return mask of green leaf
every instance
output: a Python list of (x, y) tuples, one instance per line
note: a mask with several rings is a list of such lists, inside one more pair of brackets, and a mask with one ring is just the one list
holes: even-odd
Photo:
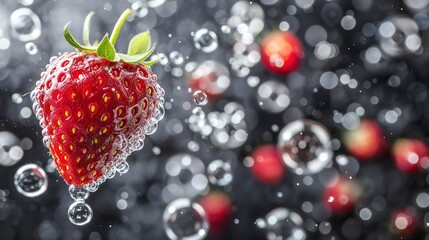
[(85, 46), (83, 46), (79, 43), (77, 41), (72, 35), (69, 30), (69, 26), (70, 22), (69, 22), (65, 25), (64, 29), (64, 33), (63, 33), (66, 40), (70, 45), (77, 49), (82, 51), (83, 50), (92, 51), (96, 50), (96, 48)]
[(158, 59), (159, 61), (159, 57), (157, 54), (154, 59), (149, 61), (145, 61), (144, 63), (148, 66), (150, 67), (156, 63), (157, 63)]
[(108, 34), (106, 34), (102, 40), (97, 48), (97, 54), (102, 57), (108, 60), (113, 61), (115, 58), (116, 53), (114, 48), (110, 41), (109, 42)]
[(82, 38), (84, 44), (88, 46), (90, 45), (89, 36), (90, 30), (90, 26), (91, 18), (94, 14), (94, 12), (92, 10), (87, 16), (84, 23)]
[(136, 63), (140, 62), (144, 60), (151, 55), (154, 51), (156, 46), (154, 45), (150, 50), (144, 53), (130, 56), (131, 55), (119, 54), (118, 54), (121, 59), (125, 62), (130, 63)]
[(127, 55), (133, 56), (134, 55), (145, 53), (148, 50), (151, 43), (151, 39), (150, 34), (147, 30), (146, 32), (143, 32), (137, 35), (132, 38), (129, 44), (128, 49)]

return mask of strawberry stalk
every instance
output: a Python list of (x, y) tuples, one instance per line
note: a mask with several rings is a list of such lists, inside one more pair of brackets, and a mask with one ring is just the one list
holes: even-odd
[(151, 66), (158, 61), (156, 56), (154, 60), (149, 61), (145, 61), (154, 51), (156, 46), (154, 44), (150, 49), (151, 41), (150, 33), (147, 31), (140, 33), (130, 40), (127, 54), (117, 53), (114, 46), (119, 36), (121, 30), (126, 20), (132, 13), (131, 9), (127, 9), (121, 14), (113, 29), (110, 38), (108, 34), (106, 34), (99, 44), (97, 40), (92, 46), (89, 40), (91, 18), (94, 14), (94, 12), (90, 12), (87, 16), (84, 23), (82, 38), (84, 44), (83, 45), (78, 42), (69, 31), (70, 22), (67, 23), (64, 28), (64, 37), (68, 43), (79, 51), (92, 53), (96, 53), (101, 57), (110, 61), (116, 62), (121, 61), (132, 64), (136, 64), (142, 62), (148, 66)]

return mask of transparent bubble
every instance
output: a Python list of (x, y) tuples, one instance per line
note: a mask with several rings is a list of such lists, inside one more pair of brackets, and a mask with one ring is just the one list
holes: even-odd
[(208, 99), (207, 95), (204, 91), (198, 90), (193, 93), (193, 100), (195, 104), (200, 105), (206, 105), (208, 101)]
[(47, 190), (48, 180), (47, 176), (44, 170), (38, 166), (34, 164), (27, 164), (20, 167), (15, 174), (14, 179), (14, 184), (18, 192), (27, 197), (36, 197), (41, 195)]
[(163, 217), (164, 229), (167, 235), (170, 240), (200, 240), (205, 238), (208, 232), (209, 226), (207, 218), (203, 208), (197, 203), (193, 203), (188, 199), (181, 198), (174, 201), (169, 204), (164, 210)]
[(92, 208), (86, 203), (83, 201), (77, 201), (70, 205), (70, 206), (68, 210), (68, 215), (70, 222), (76, 225), (82, 226), (87, 224), (92, 220), (93, 214)]
[(202, 28), (197, 31), (194, 36), (193, 40), (196, 48), (208, 53), (213, 51), (217, 49), (218, 45), (218, 40), (217, 35), (212, 31), (207, 30), (209, 29)]
[(34, 55), (38, 52), (38, 48), (37, 45), (32, 42), (29, 42), (25, 44), (25, 48), (26, 52), (30, 55)]
[(158, 63), (162, 65), (167, 65), (169, 61), (168, 57), (163, 53), (160, 53), (156, 56), (158, 56)]
[(121, 161), (116, 165), (116, 169), (118, 173), (123, 174), (127, 172), (128, 172), (129, 168), (129, 164), (125, 161)]
[(29, 6), (33, 4), (34, 0), (17, 0), (18, 3), (24, 6)]
[(208, 179), (212, 184), (220, 186), (226, 186), (230, 184), (232, 182), (233, 178), (231, 164), (228, 162), (220, 160), (214, 160), (208, 165), (207, 170)]
[(147, 2), (148, 6), (152, 8), (156, 8), (161, 6), (162, 5), (167, 1), (165, 0), (147, 0), (144, 2)]
[(331, 148), (331, 138), (327, 129), (319, 123), (311, 120), (304, 119), (295, 121), (288, 124), (282, 129), (279, 135), (277, 146), (282, 156), (284, 163), (294, 171), (297, 175), (308, 174), (313, 174), (319, 172), (331, 163), (333, 154)]
[(41, 22), (39, 18), (31, 9), (27, 8), (19, 8), (13, 12), (10, 16), (10, 23), (12, 35), (19, 40), (24, 41), (31, 41), (37, 39), (41, 34)]
[(230, 84), (230, 77), (228, 69), (222, 64), (218, 62), (214, 61), (205, 61), (192, 71), (192, 72), (187, 78), (188, 84), (196, 89), (202, 90), (212, 95), (219, 95), (225, 92), (229, 88)]
[(275, 81), (267, 81), (263, 83), (258, 87), (257, 95), (258, 105), (264, 110), (268, 112), (274, 113), (278, 113), (284, 111), (288, 107), (290, 103), (289, 92), (288, 88), (283, 84)]
[(303, 221), (300, 215), (285, 208), (277, 208), (268, 213), (265, 217), (265, 219), (259, 219), (256, 221), (258, 226), (266, 231), (266, 236), (268, 240), (306, 240), (307, 235), (303, 227)]
[(72, 185), (70, 185), (68, 190), (71, 197), (75, 200), (86, 200), (89, 196), (90, 192), (89, 191), (85, 189), (80, 187), (76, 187)]
[(172, 64), (176, 65), (180, 65), (184, 63), (184, 58), (182, 54), (180, 52), (176, 51), (172, 51), (169, 55), (170, 61), (171, 59)]

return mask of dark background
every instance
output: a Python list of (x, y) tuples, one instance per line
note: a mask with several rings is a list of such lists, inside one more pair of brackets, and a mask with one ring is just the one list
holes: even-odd
[[(136, 16), (133, 22), (127, 22), (117, 43), (118, 49), (125, 51), (129, 39), (139, 32), (150, 29), (158, 52), (168, 55), (175, 50), (183, 55), (185, 63), (176, 67), (173, 60), (165, 65), (157, 64), (154, 68), (161, 86), (165, 88), (166, 114), (155, 134), (145, 139), (144, 149), (129, 156), (130, 169), (127, 173), (106, 182), (86, 201), (94, 210), (94, 217), (90, 223), (82, 227), (75, 226), (69, 222), (66, 213), (72, 201), (67, 192), (68, 187), (53, 169), (47, 149), (42, 144), (41, 132), (34, 115), (26, 116), (24, 108), (32, 108), (29, 95), (49, 58), (59, 52), (72, 51), (62, 36), (62, 29), (66, 22), (71, 21), (70, 29), (79, 40), (83, 21), (88, 11), (95, 11), (91, 39), (99, 39), (113, 28), (114, 23), (124, 9), (132, 6), (133, 1), (48, 1), (36, 0), (27, 7), (28, 1), (0, 0), (0, 38), (9, 38), (10, 46), (0, 48), (0, 130), (13, 133), (21, 142), (31, 140), (32, 146), (24, 150), (23, 158), (13, 166), (0, 166), (0, 239), (129, 239), (166, 239), (162, 227), (162, 212), (168, 201), (159, 194), (166, 185), (169, 178), (164, 165), (173, 154), (190, 153), (200, 158), (205, 165), (216, 158), (232, 161), (234, 181), (225, 191), (233, 200), (233, 211), (226, 234), (216, 239), (265, 239), (264, 232), (255, 226), (255, 220), (262, 217), (275, 207), (286, 207), (300, 214), (306, 222), (308, 239), (394, 239), (400, 237), (390, 234), (388, 226), (392, 212), (399, 208), (416, 208), (419, 225), (413, 239), (427, 239), (425, 224), (427, 209), (416, 206), (416, 195), (428, 191), (426, 173), (407, 175), (396, 169), (389, 155), (372, 162), (357, 162), (359, 172), (353, 177), (362, 182), (366, 192), (353, 213), (345, 216), (334, 216), (325, 211), (321, 202), (323, 186), (320, 180), (342, 172), (335, 160), (332, 166), (313, 176), (314, 182), (308, 186), (296, 186), (303, 179), (288, 171), (280, 185), (268, 186), (256, 180), (242, 162), (252, 149), (264, 143), (276, 143), (278, 132), (271, 129), (274, 124), (280, 128), (295, 119), (308, 118), (316, 120), (328, 128), (333, 138), (341, 140), (341, 135), (345, 130), (343, 123), (334, 120), (334, 110), (344, 114), (351, 111), (353, 102), (366, 109), (362, 119), (375, 119), (380, 123), (389, 142), (401, 137), (427, 139), (429, 114), (427, 91), (429, 72), (428, 44), (429, 8), (413, 9), (406, 4), (410, 1), (381, 0), (347, 1), (315, 1), (309, 9), (299, 7), (299, 0), (253, 1), (263, 9), (264, 28), (253, 40), (258, 44), (264, 35), (279, 28), (279, 22), (286, 21), (302, 42), (306, 54), (297, 73), (282, 76), (269, 74), (259, 62), (246, 74), (238, 72), (230, 65), (230, 58), (234, 56), (233, 47), (237, 40), (221, 31), (221, 26), (227, 24), (231, 7), (237, 1), (227, 0), (167, 0), (160, 7), (148, 7), (145, 17)], [(189, 62), (201, 63), (207, 60), (214, 60), (229, 68), (231, 85), (222, 97), (202, 107), (205, 112), (222, 111), (224, 105), (231, 101), (239, 102), (245, 108), (248, 139), (244, 145), (234, 149), (221, 149), (190, 130), (186, 121), (195, 105), (185, 81), (186, 71), (185, 64)], [(396, 57), (384, 50), (378, 63), (368, 63), (364, 52), (371, 47), (380, 48), (380, 37), (365, 35), (362, 30), (368, 22), (377, 29), (384, 20), (401, 16), (416, 20), (419, 27), (418, 33), (422, 41), (422, 52), (405, 51)], [(272, 80), (285, 84), (290, 90), (291, 105), (284, 111), (274, 115), (259, 107), (256, 99), (257, 87), (248, 86), (248, 76), (257, 76), (261, 82)], [(39, 197), (29, 198), (20, 195), (13, 185), (14, 172), (25, 163), (34, 163), (48, 169), (49, 184), (46, 193)], [(36, 54), (32, 55), (25, 50), (25, 42), (12, 36), (9, 15), (21, 6), (31, 8), (41, 21), (41, 36), (31, 41), (39, 48)], [(326, 41), (338, 45), (338, 54), (334, 58), (322, 61), (315, 56), (313, 40), (305, 40), (306, 30), (315, 25), (321, 26), (327, 34)], [(346, 72), (359, 83), (355, 89), (340, 85), (333, 90), (324, 89), (319, 83), (320, 74), (327, 71)], [(213, 53), (206, 53), (194, 47), (191, 33), (203, 27), (218, 33), (219, 46)], [(345, 14), (353, 14), (357, 25), (350, 31), (343, 29), (340, 22)], [(386, 121), (385, 113), (398, 107), (402, 113), (393, 124)], [(364, 207), (372, 208), (372, 219), (364, 222), (357, 213)], [(123, 192), (128, 192), (127, 209), (118, 210), (117, 203)], [(331, 231), (321, 233), (314, 224), (331, 224)], [(313, 203), (313, 212), (305, 213), (301, 207), (305, 201)], [(183, 127), (181, 133), (174, 133), (171, 126), (177, 123)], [(172, 68), (180, 68), (185, 72), (182, 76), (170, 73)], [(197, 152), (188, 147), (191, 140), (200, 146)], [(297, 6), (295, 15), (288, 14), (289, 6)], [(334, 155), (347, 154), (341, 146)], [(379, 97), (379, 104), (370, 103), (373, 96)], [(399, 79), (400, 85), (391, 84), (395, 79)], [(304, 97), (308, 104), (299, 104)], [(15, 100), (22, 95), (22, 102)], [(218, 188), (210, 185), (212, 191)], [(280, 191), (284, 197), (277, 197)], [(153, 3), (164, 1), (147, 1)]]

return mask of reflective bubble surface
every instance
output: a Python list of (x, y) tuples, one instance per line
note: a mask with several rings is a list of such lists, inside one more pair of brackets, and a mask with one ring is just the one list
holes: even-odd
[(48, 185), (48, 179), (46, 174), (44, 170), (38, 166), (34, 164), (27, 164), (22, 166), (16, 171), (14, 179), (14, 183), (17, 191), (21, 194), (27, 197), (36, 197), (46, 192)]
[(93, 216), (93, 212), (91, 207), (88, 204), (83, 201), (77, 201), (70, 205), (70, 206), (67, 213), (69, 218), (70, 222), (76, 225), (80, 226), (88, 224), (91, 220)]

